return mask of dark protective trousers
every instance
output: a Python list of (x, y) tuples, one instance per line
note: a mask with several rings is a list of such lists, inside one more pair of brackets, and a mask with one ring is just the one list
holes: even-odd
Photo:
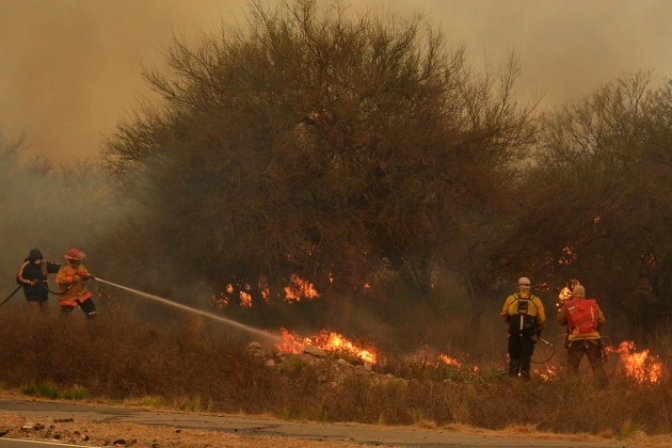
[(588, 360), (595, 378), (598, 385), (603, 387), (608, 384), (608, 379), (605, 368), (606, 360), (606, 355), (602, 349), (601, 340), (597, 339), (584, 340), (567, 341), (567, 369), (570, 374), (577, 375), (579, 370), (580, 362), (585, 355)]
[(531, 359), (534, 349), (534, 342), (531, 337), (514, 335), (510, 335), (508, 341), (509, 367), (509, 375), (512, 377), (518, 377), (519, 375), (525, 379), (530, 379), (530, 369)]

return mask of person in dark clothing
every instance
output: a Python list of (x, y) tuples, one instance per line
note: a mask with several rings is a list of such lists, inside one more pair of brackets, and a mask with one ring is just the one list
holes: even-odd
[(62, 265), (53, 262), (45, 261), (41, 251), (37, 249), (32, 249), (28, 256), (20, 267), (17, 276), (17, 283), (23, 287), (24, 294), (32, 310), (36, 312), (45, 312), (48, 298), (48, 274), (57, 273)]

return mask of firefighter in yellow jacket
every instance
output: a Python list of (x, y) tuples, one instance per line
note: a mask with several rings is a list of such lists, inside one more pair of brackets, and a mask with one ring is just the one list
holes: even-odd
[(543, 304), (540, 298), (530, 292), (531, 283), (529, 278), (521, 277), (517, 283), (517, 292), (508, 296), (506, 299), (500, 315), (504, 322), (508, 324), (508, 339), (509, 373), (510, 377), (520, 377), (530, 380), (530, 366), (535, 344), (539, 339), (543, 330), (546, 318)]
[(96, 307), (93, 301), (91, 292), (85, 287), (84, 282), (90, 279), (95, 280), (95, 278), (81, 262), (86, 255), (77, 249), (71, 249), (65, 256), (66, 262), (59, 270), (56, 277), (56, 282), (59, 287), (59, 305), (64, 315), (69, 315), (73, 309), (77, 306), (86, 314), (87, 318), (91, 319), (95, 317), (97, 313)]
[(580, 363), (584, 355), (587, 357), (596, 380), (599, 386), (606, 386), (608, 382), (605, 366), (606, 360), (606, 355), (602, 347), (600, 330), (605, 323), (605, 319), (602, 311), (595, 299), (587, 299), (585, 287), (577, 284), (573, 289), (571, 299), (564, 301), (559, 309), (557, 317), (559, 323), (569, 329), (566, 341), (567, 355), (567, 368), (569, 373), (573, 375), (578, 374)]

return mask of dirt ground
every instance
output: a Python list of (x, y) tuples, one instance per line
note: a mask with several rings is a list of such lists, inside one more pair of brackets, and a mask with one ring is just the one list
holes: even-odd
[[(108, 447), (106, 446), (149, 448), (198, 448), (250, 447), (255, 448), (267, 447), (288, 448), (300, 447), (313, 448), (359, 448), (368, 446), (354, 443), (313, 441), (304, 439), (260, 436), (239, 435), (221, 432), (153, 427), (124, 423), (60, 422), (40, 422), (30, 421), (15, 415), (0, 415), (0, 433), (3, 437), (47, 441), (57, 441), (68, 444), (95, 447)], [(375, 445), (380, 448), (384, 445)]]
[[(319, 448), (358, 448), (375, 446), (379, 448), (393, 447), (379, 443), (373, 445), (344, 441), (323, 440), (278, 436), (236, 434), (222, 431), (190, 429), (109, 421), (102, 422), (91, 418), (69, 418), (50, 413), (37, 417), (24, 413), (6, 410), (0, 411), (0, 437), (39, 441), (56, 441), (73, 445), (101, 447), (182, 448), (264, 447), (285, 448), (296, 447)], [(625, 440), (585, 435), (558, 435), (535, 432), (533, 428), (515, 428), (502, 432), (456, 427), (441, 429), (453, 433), (476, 434), (483, 437), (492, 436), (504, 436), (508, 441), (519, 440), (510, 446), (595, 446), (627, 448), (642, 447), (672, 447), (672, 437), (647, 437), (642, 433)], [(0, 396), (0, 400), (26, 400), (26, 397)], [(118, 409), (138, 411), (138, 407), (114, 405)], [(108, 404), (88, 403), (84, 406), (109, 408)], [(366, 425), (356, 425), (359, 431), (366, 430)], [(417, 430), (440, 430), (427, 426)], [(51, 400), (32, 399), (28, 401), (45, 401), (54, 404)], [(143, 409), (154, 414), (159, 411)], [(534, 442), (521, 445), (525, 440)], [(495, 446), (478, 443), (478, 446)], [(382, 429), (377, 425), (376, 430)]]
[[(266, 447), (289, 448), (299, 447), (314, 448), (360, 448), (368, 446), (356, 443), (315, 441), (297, 438), (250, 435), (240, 435), (219, 431), (212, 431), (141, 425), (129, 423), (100, 422), (68, 418), (26, 418), (17, 413), (0, 411), (0, 437), (18, 439), (41, 441), (57, 441), (63, 443), (92, 447), (174, 448), (203, 448), (246, 447), (257, 448)], [(3, 391), (0, 395), (0, 400), (24, 400), (27, 398)], [(31, 397), (28, 401), (52, 401)], [(87, 403), (87, 406), (96, 406), (96, 403)], [(380, 448), (385, 445), (375, 445)]]

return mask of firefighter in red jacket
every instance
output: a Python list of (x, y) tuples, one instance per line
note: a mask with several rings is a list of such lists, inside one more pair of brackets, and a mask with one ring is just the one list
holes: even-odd
[(92, 293), (84, 286), (84, 281), (95, 278), (80, 261), (86, 256), (85, 254), (77, 249), (71, 249), (65, 256), (66, 262), (59, 270), (56, 277), (56, 282), (59, 286), (59, 304), (64, 315), (69, 315), (73, 309), (77, 306), (86, 314), (87, 318), (91, 319), (95, 317), (97, 313), (96, 307), (92, 299)]
[(605, 386), (608, 382), (605, 367), (606, 355), (602, 347), (600, 331), (605, 322), (603, 313), (595, 299), (586, 299), (586, 292), (584, 286), (576, 285), (572, 292), (572, 299), (564, 301), (557, 316), (558, 322), (562, 325), (568, 327), (568, 332), (566, 345), (567, 351), (567, 369), (570, 374), (574, 375), (578, 374), (580, 363), (584, 355), (587, 357), (596, 380), (600, 386)]

